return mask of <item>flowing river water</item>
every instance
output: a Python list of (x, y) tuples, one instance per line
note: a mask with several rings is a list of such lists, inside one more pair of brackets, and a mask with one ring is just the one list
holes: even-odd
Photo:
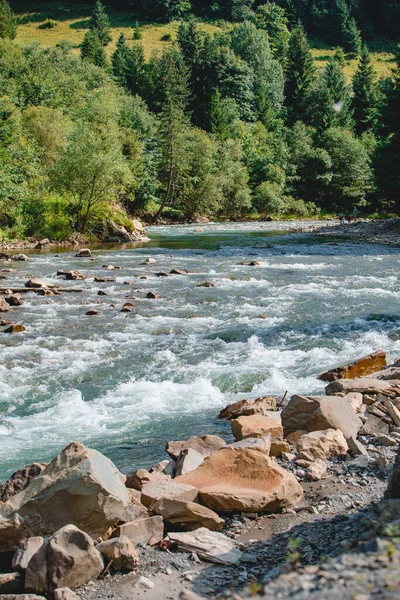
[[(25, 333), (0, 336), (0, 481), (26, 463), (49, 460), (73, 438), (103, 452), (125, 472), (159, 461), (167, 440), (213, 432), (229, 439), (230, 425), (215, 418), (222, 406), (239, 399), (269, 394), (322, 393), (324, 384), (315, 378), (316, 373), (379, 349), (387, 350), (390, 358), (400, 355), (400, 249), (288, 232), (284, 223), (196, 225), (149, 228), (150, 243), (126, 246), (95, 247), (92, 258), (76, 258), (72, 250), (31, 253), (29, 262), (3, 264), (0, 268), (16, 268), (2, 284), (22, 286), (30, 274), (48, 283), (55, 283), (57, 269), (76, 269), (88, 277), (85, 281), (61, 282), (63, 286), (83, 287), (82, 294), (63, 294), (53, 297), (24, 294), (24, 305), (2, 316), (25, 324)], [(119, 310), (129, 294), (135, 296), (134, 312), (124, 313)], [(154, 274), (174, 269), (187, 269), (191, 274), (158, 277)], [(116, 278), (113, 282), (94, 283), (94, 276)], [(161, 294), (162, 299), (145, 299), (149, 291)], [(102, 265), (119, 265), (122, 269), (108, 272)], [(157, 264), (142, 265), (147, 257), (155, 257)], [(91, 307), (99, 310), (98, 316), (85, 315)], [(195, 287), (208, 279), (215, 287)], [(259, 261), (260, 266), (248, 266), (251, 260)], [(97, 295), (103, 289), (108, 295)]]

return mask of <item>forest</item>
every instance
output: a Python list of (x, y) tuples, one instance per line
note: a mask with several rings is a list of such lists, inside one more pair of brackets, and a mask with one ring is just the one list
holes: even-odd
[[(139, 215), (149, 222), (195, 220), (200, 216), (216, 219), (323, 217), (357, 209), (365, 216), (388, 216), (400, 213), (400, 1), (394, 0), (287, 0), (260, 2), (252, 0), (136, 0), (93, 3), (87, 29), (78, 48), (65, 39), (48, 48), (37, 43), (21, 44), (16, 38), (20, 20), (11, 1), (0, 0), (0, 240), (33, 236), (64, 240), (76, 233), (99, 237), (108, 219), (130, 228), (130, 215)], [(163, 23), (179, 21), (178, 38), (146, 58), (141, 33), (146, 22)], [(136, 23), (129, 36), (120, 33), (111, 52), (112, 31), (108, 14), (109, 9), (131, 11)], [(394, 54), (389, 73), (379, 77), (371, 57), (371, 48), (386, 47)], [(335, 49), (323, 69), (316, 67), (309, 40), (317, 40)], [(207, 21), (221, 26), (211, 35), (200, 26)], [(348, 60), (358, 61), (352, 78), (345, 73)], [(51, 17), (39, 26), (44, 30), (58, 27)]]

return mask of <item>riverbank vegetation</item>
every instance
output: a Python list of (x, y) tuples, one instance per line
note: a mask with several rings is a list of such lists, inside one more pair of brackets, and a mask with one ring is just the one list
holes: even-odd
[[(320, 214), (352, 211), (355, 205), (366, 214), (400, 212), (398, 167), (400, 155), (400, 52), (395, 56), (399, 32), (399, 2), (358, 2), (357, 6), (344, 0), (307, 2), (295, 0), (262, 3), (249, 0), (222, 0), (213, 3), (184, 0), (170, 0), (94, 3), (86, 17), (80, 20), (81, 5), (70, 3), (30, 3), (0, 1), (0, 236), (36, 236), (64, 239), (76, 232), (100, 235), (107, 219), (129, 226), (129, 214), (140, 214), (149, 220), (162, 218), (193, 219), (199, 215), (217, 218), (312, 216)], [(70, 32), (80, 31), (79, 43), (59, 35), (68, 20)], [(383, 49), (385, 69), (378, 68), (376, 49)], [(23, 33), (33, 30), (45, 44), (39, 45)]]

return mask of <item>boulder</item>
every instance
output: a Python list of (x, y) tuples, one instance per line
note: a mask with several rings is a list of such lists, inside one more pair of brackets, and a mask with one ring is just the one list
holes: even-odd
[(16, 572), (10, 573), (0, 573), (0, 600), (4, 594), (8, 594), (17, 593), (23, 591), (24, 585), (23, 577), (20, 573)]
[(328, 429), (321, 431), (314, 431), (301, 436), (296, 442), (296, 446), (298, 453), (298, 458), (313, 461), (317, 459), (328, 459), (334, 456), (347, 454), (348, 446), (343, 434), (340, 430), (334, 429)]
[(146, 543), (150, 545), (154, 545), (158, 543), (163, 539), (164, 533), (163, 517), (157, 515), (152, 517), (138, 519), (134, 521), (120, 525), (112, 533), (112, 538), (127, 537), (134, 545), (142, 543)]
[(35, 591), (39, 593), (47, 594), (48, 588), (48, 572), (47, 557), (49, 545), (49, 539), (45, 538), (43, 543), (32, 556), (27, 566), (25, 573), (25, 589), (28, 591)]
[(230, 420), (235, 419), (241, 416), (247, 416), (257, 414), (265, 415), (265, 411), (274, 411), (276, 408), (276, 397), (261, 397), (256, 399), (245, 399), (226, 406), (223, 410), (221, 410), (217, 418)]
[(43, 471), (45, 467), (39, 463), (33, 463), (20, 469), (19, 469), (4, 483), (0, 487), (0, 500), (4, 502), (16, 494), (24, 490), (29, 485), (31, 481)]
[(330, 382), (341, 379), (352, 379), (366, 376), (375, 372), (379, 371), (387, 365), (386, 358), (386, 352), (382, 351), (378, 351), (361, 358), (351, 363), (338, 367), (317, 375), (317, 378), (323, 381), (328, 381)]
[(267, 455), (271, 454), (270, 453), (271, 447), (271, 436), (268, 434), (260, 438), (248, 438), (233, 443), (226, 447), (238, 449), (243, 449), (247, 448), (260, 451)]
[(172, 480), (158, 481), (153, 481), (142, 486), (141, 501), (146, 507), (150, 507), (158, 500), (165, 498), (187, 501), (194, 501), (197, 497), (198, 492), (196, 488), (191, 485), (177, 482), (177, 479)]
[(327, 470), (327, 466), (325, 462), (321, 459), (317, 459), (311, 463), (307, 468), (307, 477), (313, 481), (318, 481), (325, 477)]
[(258, 450), (246, 449), (237, 449), (230, 447), (223, 449), (207, 458), (195, 471), (179, 477), (175, 481), (195, 486), (199, 491), (200, 502), (212, 510), (224, 512), (241, 511), (245, 512), (278, 511), (284, 508), (295, 506), (303, 495), (302, 489), (292, 474), (279, 466), (274, 460)]
[(7, 552), (12, 552), (22, 538), (30, 536), (31, 534), (23, 521), (18, 514), (14, 514), (7, 518), (0, 516), (0, 553)]
[(92, 255), (91, 250), (87, 248), (83, 248), (79, 250), (78, 251), (75, 256), (80, 258), (83, 257), (91, 257)]
[(192, 532), (176, 533), (170, 533), (169, 536), (172, 541), (177, 543), (179, 550), (186, 552), (195, 552), (199, 557), (211, 562), (230, 565), (236, 565), (242, 556), (242, 552), (236, 548), (233, 541), (228, 537), (221, 533), (211, 531), (205, 528), (200, 528)]
[(33, 555), (40, 549), (44, 542), (44, 538), (40, 536), (36, 536), (38, 537), (33, 537), (21, 539), (13, 557), (12, 562), (12, 568), (18, 571), (25, 571)]
[(96, 548), (102, 555), (107, 565), (111, 564), (114, 569), (118, 571), (132, 571), (136, 569), (140, 561), (139, 556), (133, 544), (129, 538), (125, 536), (120, 536), (122, 537), (111, 538), (97, 545)]
[(362, 435), (385, 434), (389, 434), (389, 425), (374, 415), (370, 414), (365, 422), (362, 426), (359, 432)]
[(268, 434), (270, 435), (272, 444), (283, 440), (283, 427), (275, 421), (277, 420), (257, 414), (256, 415), (246, 416), (231, 420), (231, 424), (232, 432), (236, 440), (242, 440), (250, 437), (261, 438)]
[(30, 288), (36, 288), (38, 289), (48, 287), (44, 283), (36, 279), (30, 279), (25, 283), (25, 287)]
[(67, 587), (62, 587), (64, 588), (59, 588), (54, 591), (54, 600), (80, 600), (80, 597), (76, 594), (69, 588)]
[(104, 563), (101, 555), (95, 547), (91, 537), (73, 525), (67, 525), (55, 533), (52, 537), (49, 542), (47, 553), (47, 572), (48, 588), (51, 595), (57, 588), (68, 587), (72, 589), (77, 589), (92, 580), (96, 580), (104, 569)]
[(153, 292), (149, 292), (146, 294), (146, 298), (149, 299), (160, 299), (163, 297), (159, 294), (157, 294)]
[(188, 448), (192, 448), (202, 455), (206, 457), (226, 446), (226, 442), (221, 438), (215, 435), (208, 435), (208, 434), (201, 437), (196, 437), (194, 436), (187, 440), (179, 441), (171, 441), (167, 443), (166, 448), (167, 453), (176, 461), (178, 458), (182, 450)]
[(204, 461), (205, 457), (195, 450), (191, 448), (187, 448), (182, 450), (176, 462), (175, 474), (176, 476), (183, 475), (190, 472), (194, 470)]
[(389, 391), (392, 387), (390, 382), (364, 377), (366, 378), (350, 379), (343, 379), (334, 381), (326, 386), (325, 391), (328, 396), (334, 395), (337, 393), (342, 393), (347, 394), (351, 392), (358, 392), (364, 394), (375, 394)]
[(21, 324), (13, 324), (11, 325), (5, 329), (3, 333), (8, 333), (6, 334), (15, 333), (19, 333), (24, 331), (27, 329)]
[(142, 263), (140, 263), (144, 265), (151, 264), (156, 264), (157, 260), (151, 257), (147, 259)]
[(67, 524), (72, 524), (89, 533), (102, 535), (119, 521), (130, 521), (140, 513), (140, 509), (133, 506), (124, 483), (125, 479), (110, 460), (97, 451), (88, 448), (77, 442), (72, 442), (21, 492), (9, 499), (0, 509), (0, 514), (7, 516), (17, 513), (24, 519), (26, 525), (34, 535), (50, 535)]
[(16, 294), (12, 294), (7, 296), (5, 299), (5, 300), (9, 305), (14, 307), (19, 306), (21, 306), (23, 303), (21, 294), (17, 293)]
[(30, 260), (29, 259), (28, 256), (22, 253), (17, 253), (19, 254), (11, 255), (11, 258), (10, 256), (11, 261), (21, 262), (25, 262)]
[(282, 420), (285, 436), (295, 431), (304, 429), (309, 432), (314, 431), (319, 431), (327, 429), (339, 429), (344, 435), (346, 439), (350, 437), (356, 437), (359, 430), (362, 425), (362, 421), (355, 413), (347, 399), (337, 396), (330, 397), (320, 396), (307, 397), (298, 395), (294, 395), (282, 412)]
[(165, 474), (161, 472), (157, 471), (151, 473), (144, 469), (138, 469), (137, 471), (128, 475), (125, 483), (126, 487), (136, 490), (141, 491), (143, 486), (148, 483), (155, 481), (161, 481), (170, 480), (170, 478)]
[(168, 525), (168, 530), (177, 530), (191, 531), (203, 527), (215, 531), (219, 529), (224, 522), (215, 512), (204, 506), (193, 502), (186, 502), (177, 500), (163, 499), (156, 502), (153, 508), (154, 512), (162, 516), (164, 520)]
[(0, 313), (4, 312), (8, 312), (10, 310), (10, 306), (8, 302), (2, 297), (0, 297)]

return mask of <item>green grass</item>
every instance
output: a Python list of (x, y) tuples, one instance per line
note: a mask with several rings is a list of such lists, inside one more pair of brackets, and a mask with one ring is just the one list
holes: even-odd
[[(19, 23), (16, 42), (21, 45), (39, 43), (43, 46), (48, 47), (55, 45), (62, 40), (68, 40), (74, 45), (76, 53), (88, 27), (90, 16), (94, 3), (36, 2), (29, 0), (13, 0), (10, 5), (19, 17)], [(143, 37), (140, 42), (143, 46), (147, 60), (154, 50), (160, 50), (170, 45), (176, 39), (179, 21), (166, 24), (148, 24), (140, 23)], [(131, 11), (119, 11), (107, 6), (107, 12), (111, 24), (113, 40), (105, 49), (110, 56), (114, 50), (119, 35), (122, 31), (128, 40), (132, 41), (137, 15)], [(378, 76), (388, 75), (394, 66), (394, 55), (386, 51), (372, 52), (373, 64)], [(323, 68), (335, 50), (316, 40), (312, 51), (317, 68)], [(220, 24), (206, 23), (202, 22), (200, 26), (203, 31), (210, 34), (221, 30)], [(348, 60), (344, 69), (348, 79), (352, 77), (357, 66), (357, 60)], [(57, 25), (49, 30), (42, 27), (47, 18), (57, 21)], [(162, 41), (162, 36), (171, 35), (171, 41)], [(227, 24), (227, 28), (232, 27)]]

